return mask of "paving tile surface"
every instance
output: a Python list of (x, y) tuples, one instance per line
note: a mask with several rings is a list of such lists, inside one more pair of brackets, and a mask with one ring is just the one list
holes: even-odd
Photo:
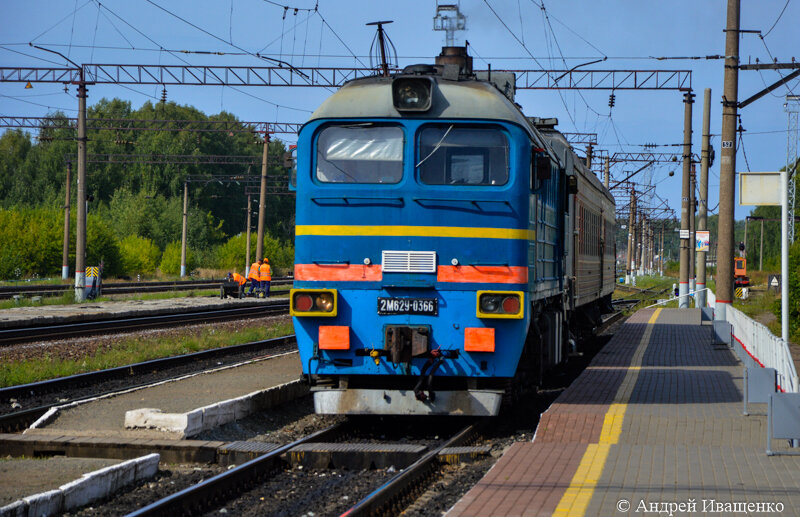
[[(766, 456), (766, 405), (756, 406), (750, 417), (742, 414), (743, 366), (727, 347), (715, 344), (711, 327), (701, 322), (699, 310), (688, 309), (648, 310), (636, 312), (566, 391), (542, 414), (534, 441), (514, 444), (484, 478), (451, 509), (447, 516), (505, 515), (513, 516), (658, 514), (659, 510), (676, 515), (736, 515), (736, 504), (778, 504), (782, 515), (800, 515), (800, 456)], [(787, 452), (786, 444), (773, 441), (773, 449)]]

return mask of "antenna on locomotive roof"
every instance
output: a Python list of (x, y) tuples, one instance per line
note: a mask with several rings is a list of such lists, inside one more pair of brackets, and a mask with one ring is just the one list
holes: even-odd
[(466, 29), (466, 17), (459, 11), (459, 4), (437, 4), (436, 16), (433, 18), (435, 31), (446, 31), (446, 46), (451, 47), (455, 46), (455, 31), (462, 31)]
[[(385, 78), (389, 76), (389, 63), (387, 60), (387, 45), (389, 50), (394, 56), (394, 62), (396, 67), (397, 57), (396, 50), (393, 44), (383, 29), (384, 24), (392, 23), (394, 21), (380, 21), (367, 23), (366, 25), (377, 25), (377, 33), (372, 43), (370, 51), (370, 66), (373, 66), (372, 60), (374, 58), (376, 62), (380, 62), (381, 66), (382, 74)], [(376, 49), (376, 39), (378, 44)]]

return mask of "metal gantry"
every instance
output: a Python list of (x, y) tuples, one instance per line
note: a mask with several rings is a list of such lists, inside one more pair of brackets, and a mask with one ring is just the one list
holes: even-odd
[[(87, 118), (87, 130), (162, 131), (213, 132), (248, 133), (296, 134), (302, 125), (301, 123), (252, 121), (230, 121), (162, 120), (110, 119)], [(46, 128), (61, 129), (77, 129), (77, 118), (53, 116), (47, 117), (39, 117), (4, 115), (0, 115), (0, 127), (7, 128), (40, 129)]]
[[(265, 67), (193, 65), (101, 64), (84, 64), (79, 68), (51, 67), (0, 67), (0, 82), (26, 82), (76, 84), (82, 81), (86, 84), (188, 85), (205, 86), (338, 87), (351, 80), (376, 75), (376, 69), (363, 67), (337, 68), (308, 67), (292, 68), (275, 66)], [(516, 90), (560, 89), (565, 90), (666, 90), (691, 91), (691, 70), (533, 70), (529, 69), (505, 70), (497, 69), (493, 73), (510, 72), (516, 74)], [(400, 69), (391, 69), (390, 72), (399, 73)], [(476, 69), (476, 74), (488, 73)]]
[(786, 109), (788, 116), (787, 155), (786, 169), (788, 179), (786, 188), (788, 189), (788, 236), (790, 245), (794, 242), (796, 235), (795, 213), (796, 209), (796, 187), (798, 171), (797, 169), (798, 153), (798, 143), (800, 140), (800, 131), (798, 127), (798, 115), (800, 111), (800, 96), (792, 95), (786, 97)]

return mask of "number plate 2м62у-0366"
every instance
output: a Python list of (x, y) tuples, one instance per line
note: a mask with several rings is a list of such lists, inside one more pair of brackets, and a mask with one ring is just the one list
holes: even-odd
[(385, 297), (379, 297), (377, 300), (378, 304), (377, 311), (379, 315), (412, 314), (434, 316), (438, 316), (438, 299), (434, 298), (407, 298)]

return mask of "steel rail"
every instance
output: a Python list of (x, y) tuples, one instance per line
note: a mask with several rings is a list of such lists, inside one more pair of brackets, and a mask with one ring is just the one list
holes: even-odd
[(14, 343), (67, 338), (97, 334), (113, 330), (118, 331), (127, 331), (147, 328), (147, 329), (172, 326), (195, 322), (203, 323), (241, 318), (252, 318), (287, 313), (289, 307), (288, 300), (280, 300), (271, 303), (255, 306), (196, 310), (176, 313), (117, 319), (110, 319), (66, 324), (10, 328), (0, 329), (0, 345), (6, 345)]
[[(144, 282), (126, 282), (110, 283), (102, 285), (102, 292), (106, 294), (123, 294), (139, 292), (157, 292), (204, 289), (216, 289), (222, 284), (224, 280), (191, 280), (189, 281), (166, 281)], [(0, 299), (11, 298), (15, 295), (22, 295), (29, 296), (57, 294), (75, 289), (73, 285), (57, 284), (59, 285), (42, 285), (0, 286)], [(289, 285), (294, 281), (288, 277), (283, 277), (272, 280), (272, 286)]]
[(469, 442), (480, 432), (480, 428), (487, 424), (483, 422), (470, 424), (442, 445), (430, 451), (410, 466), (381, 486), (343, 514), (342, 517), (355, 517), (386, 514), (391, 514), (387, 509), (398, 499), (404, 497), (412, 486), (420, 480), (429, 475), (436, 467), (438, 456), (444, 448), (459, 446)]
[[(243, 354), (269, 350), (292, 344), (295, 340), (294, 334), (281, 337), (212, 349), (177, 356), (155, 359), (109, 369), (79, 374), (27, 384), (0, 388), (0, 401), (6, 402), (10, 400), (62, 392), (68, 389), (97, 385), (115, 380), (126, 379), (145, 373), (151, 374), (155, 371), (162, 371), (202, 361)], [(26, 428), (51, 408), (63, 404), (56, 403), (0, 416), (0, 432), (12, 432)], [(124, 389), (130, 389), (147, 385), (151, 383), (135, 383), (126, 385)], [(90, 398), (112, 393), (118, 390), (94, 394)]]
[(186, 515), (196, 515), (205, 513), (214, 505), (218, 504), (247, 489), (256, 482), (264, 480), (279, 469), (283, 461), (281, 456), (297, 446), (305, 443), (334, 441), (347, 427), (347, 423), (339, 423), (293, 442), (236, 467), (153, 503), (129, 514), (128, 517), (142, 517)]

